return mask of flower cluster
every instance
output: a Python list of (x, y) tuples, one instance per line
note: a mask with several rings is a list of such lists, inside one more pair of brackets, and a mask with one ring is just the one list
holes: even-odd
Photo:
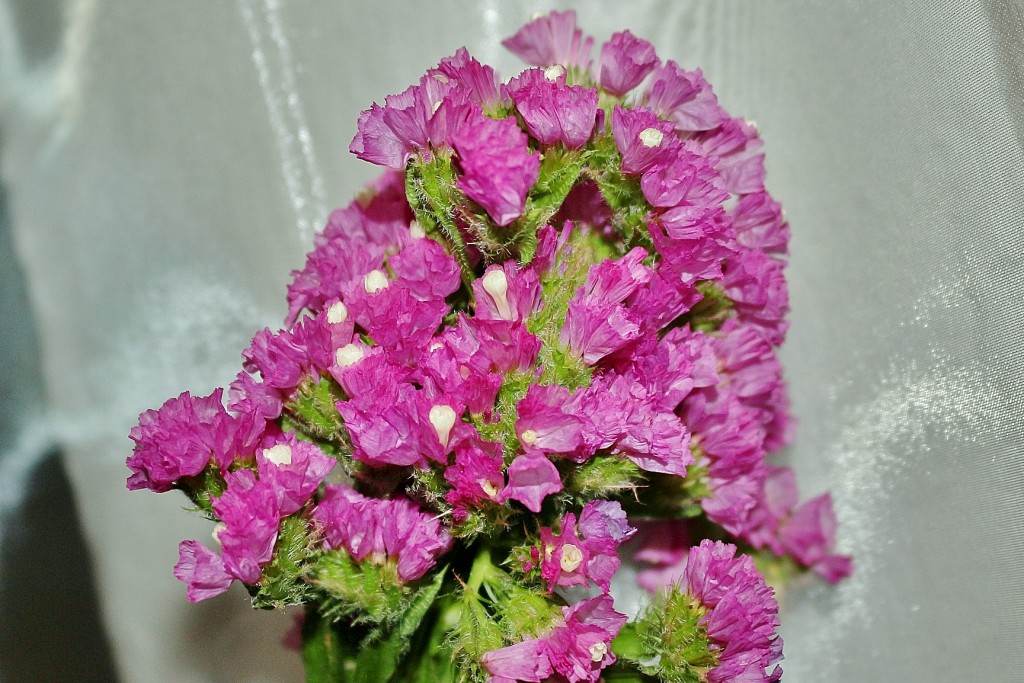
[[(307, 660), (359, 670), (372, 680), (402, 680), (402, 666), (423, 666), (447, 680), (597, 681), (608, 667), (691, 681), (778, 680), (777, 603), (748, 557), (721, 543), (693, 545), (695, 529), (713, 528), (750, 552), (783, 557), (834, 582), (851, 572), (850, 559), (833, 553), (835, 518), (827, 494), (799, 506), (792, 473), (766, 460), (789, 440), (792, 428), (776, 347), (785, 339), (787, 224), (765, 186), (760, 137), (752, 125), (725, 112), (702, 74), (659, 59), (652, 45), (624, 30), (602, 45), (597, 61), (571, 10), (537, 18), (503, 43), (532, 66), (505, 82), (462, 48), (404, 91), (362, 112), (350, 150), (387, 170), (359, 200), (331, 215), (302, 268), (293, 272), (284, 329), (257, 332), (228, 391), (197, 399), (186, 393), (139, 417), (128, 488), (184, 491), (215, 524), (217, 552), (195, 541), (183, 541), (175, 572), (193, 602), (222, 593), (236, 580), (247, 587), (256, 606), (307, 605)], [(640, 575), (651, 589), (669, 585), (647, 617), (627, 626), (609, 591), (627, 540), (636, 559), (656, 565)], [(703, 643), (676, 665), (669, 654), (682, 643)], [(385, 664), (376, 644), (395, 643)], [(656, 671), (643, 662), (660, 655), (665, 665)]]

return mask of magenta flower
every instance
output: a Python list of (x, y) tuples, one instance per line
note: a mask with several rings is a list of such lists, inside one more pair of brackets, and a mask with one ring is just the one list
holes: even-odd
[(500, 494), (505, 485), (501, 444), (474, 439), (468, 439), (456, 445), (454, 463), (445, 469), (444, 477), (454, 488), (446, 494), (446, 501), (463, 514), (466, 509), (478, 507), (485, 502), (500, 502)]
[(791, 516), (779, 526), (779, 540), (785, 552), (793, 557), (803, 566), (808, 567), (833, 584), (852, 574), (852, 559), (848, 556), (843, 556), (830, 553), (834, 546), (837, 523), (830, 494), (826, 493), (802, 504), (794, 510)]
[(526, 195), (539, 176), (539, 156), (528, 151), (526, 135), (517, 126), (514, 118), (494, 120), (476, 111), (452, 138), (463, 173), (457, 185), (471, 199), (481, 205), (498, 225), (506, 226), (520, 216), (524, 210)]
[(475, 317), (482, 320), (501, 320), (511, 322), (519, 322), (524, 321), (541, 306), (541, 290), (538, 275), (533, 268), (519, 268), (514, 261), (506, 261), (503, 265), (491, 265), (485, 270), (484, 275), (473, 282), (472, 287), (476, 303)]
[(583, 600), (570, 607), (563, 607), (561, 622), (539, 637), (486, 653), (481, 659), (481, 663), (491, 676), (491, 681), (524, 681), (539, 683), (556, 673), (571, 683), (583, 681), (595, 683), (599, 680), (602, 670), (616, 661), (610, 645), (628, 618), (614, 610), (612, 598), (608, 594)]
[(741, 249), (739, 254), (726, 260), (723, 270), (724, 275), (722, 285), (727, 295), (733, 302), (740, 319), (760, 329), (774, 346), (781, 344), (788, 328), (788, 322), (784, 319), (789, 310), (788, 289), (783, 272), (785, 265), (782, 261), (769, 257), (759, 250)]
[(616, 104), (612, 116), (612, 133), (618, 149), (622, 157), (622, 172), (638, 176), (656, 166), (668, 163), (675, 158), (677, 148), (681, 144), (671, 124), (661, 120), (649, 110), (641, 108), (627, 109)]
[(416, 298), (425, 301), (430, 300), (443, 299), (458, 289), (461, 283), (461, 274), (458, 264), (436, 241), (426, 238), (411, 240), (399, 253), (388, 259), (388, 264), (395, 274), (398, 282), (405, 286)]
[(553, 11), (549, 14), (538, 18), (523, 26), (515, 35), (502, 41), (502, 45), (531, 65), (542, 67), (557, 65), (568, 67), (589, 68), (589, 55), (593, 42), (591, 37), (584, 38), (581, 30), (576, 27), (576, 14), (574, 9), (562, 12)]
[(701, 134), (698, 139), (707, 154), (717, 157), (716, 167), (727, 189), (731, 192), (741, 195), (764, 191), (764, 155), (758, 152), (763, 144), (754, 126), (741, 119), (727, 119), (716, 128)]
[(784, 255), (788, 253), (788, 244), (790, 236), (790, 229), (782, 214), (781, 206), (765, 191), (742, 196), (731, 211), (733, 226), (738, 244), (751, 249), (759, 249), (767, 253)]
[(525, 450), (546, 453), (574, 454), (583, 446), (582, 432), (591, 426), (583, 418), (565, 410), (569, 400), (569, 390), (557, 385), (531, 385), (525, 397), (519, 401), (516, 408), (518, 416), (515, 426), (517, 435)]
[(749, 556), (735, 557), (736, 546), (715, 541), (705, 540), (689, 552), (686, 571), (686, 592), (708, 609), (700, 622), (706, 629), (718, 660), (717, 665), (707, 672), (707, 680), (712, 683), (724, 683), (730, 681), (770, 682), (779, 680), (782, 671), (777, 665), (769, 675), (765, 670), (782, 658), (782, 642), (775, 632), (778, 625), (778, 605), (770, 588), (755, 568)]
[(454, 81), (468, 92), (472, 100), (481, 106), (485, 112), (492, 113), (508, 105), (508, 100), (493, 68), (487, 65), (483, 65), (469, 54), (465, 47), (460, 47), (453, 56), (443, 59), (436, 68), (427, 74), (444, 82), (444, 78)]
[(666, 164), (655, 166), (643, 174), (641, 181), (641, 187), (646, 199), (655, 207), (671, 208), (683, 205), (702, 207), (710, 207), (722, 204), (729, 196), (724, 183), (712, 162), (699, 146), (692, 142), (688, 142), (675, 149), (674, 158)]
[(527, 453), (516, 457), (509, 466), (507, 470), (508, 483), (500, 494), (501, 501), (515, 500), (521, 503), (534, 513), (540, 512), (544, 498), (563, 489), (563, 485), (558, 471), (552, 462), (542, 455), (535, 453)]
[(662, 66), (656, 69), (643, 97), (643, 103), (661, 118), (671, 121), (682, 134), (713, 129), (724, 121), (728, 115), (718, 106), (717, 98), (704, 78), (700, 69), (690, 72), (684, 70), (675, 62), (670, 60)]
[(543, 145), (551, 145), (560, 142), (570, 149), (579, 148), (589, 140), (594, 130), (598, 107), (598, 95), (596, 89), (579, 86), (569, 86), (565, 84), (564, 73), (554, 80), (548, 80), (542, 70), (531, 69), (509, 83), (509, 92), (531, 135)]
[(257, 471), (260, 481), (268, 485), (275, 494), (279, 514), (283, 517), (294, 513), (304, 506), (336, 463), (335, 459), (328, 456), (316, 445), (305, 441), (300, 441), (290, 434), (282, 434), (271, 444), (256, 452)]
[(591, 583), (608, 592), (611, 580), (621, 563), (616, 548), (633, 535), (635, 529), (629, 525), (625, 513), (618, 502), (596, 500), (586, 504), (580, 514), (579, 523), (574, 513), (567, 513), (562, 520), (559, 534), (554, 534), (552, 528), (544, 527), (540, 530), (541, 541), (539, 550), (541, 559), (541, 576), (548, 584), (549, 593), (557, 586), (566, 587)]
[(383, 499), (368, 498), (343, 485), (329, 484), (320, 503), (311, 516), (321, 526), (325, 534), (325, 547), (329, 549), (343, 549), (357, 562), (370, 561), (379, 563), (394, 562), (401, 581), (413, 581), (423, 576), (451, 546), (451, 538), (436, 517), (423, 512), (411, 501), (405, 498)]
[(165, 402), (160, 409), (146, 411), (139, 416), (139, 424), (132, 429), (129, 436), (136, 444), (132, 455), (125, 461), (132, 473), (127, 482), (127, 487), (132, 490), (147, 488), (156, 492), (167, 492), (179, 480), (197, 475), (211, 462), (226, 470), (235, 457), (251, 455), (263, 426), (263, 420), (254, 421), (248, 416), (235, 417), (224, 409), (222, 401), (223, 389), (217, 389), (208, 397), (193, 397), (187, 392)]
[(190, 602), (195, 603), (222, 594), (228, 590), (234, 578), (226, 569), (222, 557), (192, 539), (179, 543), (179, 560), (173, 569), (174, 575), (178, 580), (186, 584), (186, 597)]
[(616, 96), (623, 96), (635, 87), (658, 66), (659, 60), (651, 43), (635, 36), (627, 30), (613, 34), (610, 40), (602, 46), (600, 58), (600, 82), (603, 89)]

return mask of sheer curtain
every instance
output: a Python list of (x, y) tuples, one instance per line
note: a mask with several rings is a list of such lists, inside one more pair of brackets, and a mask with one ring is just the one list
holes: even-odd
[[(783, 354), (800, 428), (787, 458), (798, 470), (804, 497), (831, 489), (840, 519), (840, 549), (856, 556), (855, 577), (833, 590), (808, 579), (785, 594), (786, 681), (1019, 681), (1024, 633), (1024, 400), (1024, 328), (1024, 8), (1015, 2), (663, 2), (579, 2), (579, 24), (601, 40), (623, 27), (654, 42), (660, 57), (703, 68), (728, 110), (756, 121), (766, 142), (769, 187), (785, 207), (792, 227), (792, 328)], [(346, 203), (375, 170), (345, 153), (360, 110), (405, 86), (461, 44), (508, 76), (521, 67), (497, 43), (547, 4), (488, 1), (413, 3), (253, 0), (216, 3), (94, 0), (54, 2), (60, 17), (42, 37), (26, 20), (34, 0), (0, 0), (0, 159), (10, 218), (37, 319), (53, 433), (62, 443), (96, 566), (101, 602), (122, 677), (128, 681), (300, 681), (298, 656), (276, 649), (289, 615), (250, 612), (243, 591), (192, 607), (171, 574), (178, 540), (209, 534), (208, 524), (181, 511), (185, 499), (125, 491), (127, 434), (139, 413), (182, 391), (205, 392), (231, 381), (251, 333), (283, 319), (285, 286), (331, 208)]]

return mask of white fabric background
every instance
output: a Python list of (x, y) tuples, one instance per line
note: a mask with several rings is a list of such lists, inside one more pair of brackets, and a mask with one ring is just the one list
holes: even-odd
[[(578, 2), (580, 24), (600, 40), (626, 27), (656, 44), (659, 56), (702, 67), (729, 111), (756, 120), (766, 142), (768, 183), (792, 222), (792, 329), (783, 355), (801, 429), (787, 459), (797, 468), (805, 498), (831, 488), (841, 522), (840, 549), (855, 555), (856, 576), (833, 590), (809, 580), (785, 595), (786, 681), (1019, 681), (1024, 667), (1024, 398), (1024, 304), (1024, 8), (1015, 2), (662, 2)], [(0, 0), (0, 101), (3, 183), (39, 326), (47, 389), (95, 557), (104, 611), (125, 681), (300, 681), (298, 658), (275, 648), (289, 618), (249, 611), (242, 591), (192, 607), (171, 575), (178, 539), (208, 535), (208, 525), (181, 512), (185, 499), (124, 491), (127, 433), (139, 412), (187, 389), (200, 394), (231, 380), (250, 334), (282, 319), (289, 270), (300, 266), (314, 229), (376, 171), (345, 153), (360, 110), (405, 86), (461, 44), (507, 77), (521, 67), (497, 43), (544, 6), (538, 2), (139, 1), (83, 0), (64, 2), (51, 58), (35, 59), (23, 18), (34, 0)]]

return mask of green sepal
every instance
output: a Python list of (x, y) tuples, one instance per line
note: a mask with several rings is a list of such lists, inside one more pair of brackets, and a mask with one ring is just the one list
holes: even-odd
[(575, 467), (569, 473), (564, 487), (580, 505), (595, 499), (617, 498), (635, 493), (642, 484), (643, 474), (638, 465), (623, 457), (618, 456), (598, 455), (584, 463)]
[(667, 683), (704, 683), (706, 671), (719, 664), (706, 630), (700, 622), (707, 609), (675, 585), (666, 590), (656, 594), (638, 619), (622, 631), (626, 634), (613, 643), (613, 651), (645, 674)]
[(302, 604), (312, 597), (312, 588), (303, 580), (308, 568), (309, 558), (314, 555), (315, 538), (311, 538), (306, 521), (301, 517), (293, 515), (282, 519), (271, 561), (262, 567), (262, 577), (258, 585), (251, 587), (252, 603), (253, 607), (265, 609), (278, 609), (288, 605)]
[(398, 577), (396, 565), (392, 562), (380, 564), (370, 561), (357, 563), (342, 549), (325, 552), (319, 556), (310, 571), (310, 582), (323, 593), (321, 612), (327, 617), (334, 620), (349, 618), (354, 624), (366, 623), (374, 625), (393, 624), (405, 609), (410, 590)]
[(284, 409), (291, 420), (291, 424), (312, 440), (328, 442), (339, 445), (347, 445), (347, 435), (343, 419), (338, 411), (336, 404), (345, 398), (344, 393), (340, 386), (330, 377), (323, 377), (318, 380), (310, 376), (301, 381), (292, 398), (284, 405)]
[(725, 321), (732, 313), (734, 305), (719, 285), (711, 281), (700, 281), (696, 283), (696, 288), (703, 298), (683, 317), (681, 322), (690, 324), (692, 329), (704, 332), (713, 332), (718, 330)]
[(514, 235), (513, 242), (519, 246), (520, 262), (525, 264), (531, 260), (535, 251), (538, 230), (549, 222), (551, 218), (561, 207), (567, 196), (577, 182), (589, 156), (588, 152), (577, 150), (567, 150), (560, 147), (552, 147), (545, 151), (540, 164), (538, 179), (528, 194), (523, 215), (512, 224)]

